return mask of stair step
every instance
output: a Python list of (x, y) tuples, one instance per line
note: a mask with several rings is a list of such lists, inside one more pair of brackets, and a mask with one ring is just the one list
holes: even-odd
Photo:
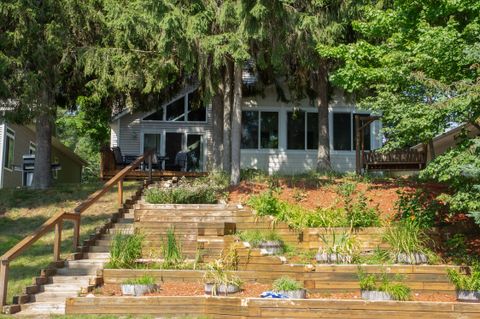
[(49, 277), (48, 282), (50, 284), (70, 284), (68, 283), (82, 284), (86, 283), (88, 285), (90, 281), (94, 279), (94, 276), (51, 276), (53, 277)]
[(89, 248), (89, 252), (96, 253), (109, 253), (110, 249), (110, 246), (92, 246)]
[(95, 276), (97, 273), (97, 269), (99, 268), (90, 267), (92, 268), (61, 268), (57, 269), (57, 275), (66, 276), (89, 276), (87, 275)]
[(104, 263), (106, 262), (102, 260), (86, 259), (79, 259), (81, 260), (77, 260), (67, 261), (65, 263), (65, 267), (72, 268), (87, 268), (94, 267), (103, 268)]
[(110, 257), (110, 253), (108, 252), (88, 252), (83, 255), (85, 259), (94, 260), (103, 260), (108, 261)]
[(110, 239), (99, 239), (101, 240), (96, 240), (95, 242), (95, 246), (108, 246), (110, 247), (112, 240)]
[(124, 214), (123, 218), (129, 218), (133, 220), (134, 218), (134, 211), (135, 210), (131, 209), (131, 212), (127, 213)]
[(65, 300), (62, 302), (38, 302), (22, 304), (21, 309), (20, 315), (34, 316), (37, 317), (36, 315), (49, 314), (65, 314)]
[(117, 222), (116, 224), (118, 225), (118, 224), (122, 225), (133, 224), (134, 220), (133, 216), (132, 218), (127, 218), (123, 217), (125, 218), (120, 218)]
[(65, 303), (66, 298), (75, 297), (77, 297), (80, 291), (80, 289), (76, 290), (78, 291), (72, 291), (62, 292), (58, 291), (52, 292), (43, 292), (35, 294), (31, 296), (31, 300), (37, 302), (52, 302)]
[(68, 283), (59, 283), (42, 285), (40, 289), (41, 289), (42, 292), (75, 292), (80, 291), (82, 287), (87, 287), (89, 284), (89, 280), (85, 280), (87, 281)]

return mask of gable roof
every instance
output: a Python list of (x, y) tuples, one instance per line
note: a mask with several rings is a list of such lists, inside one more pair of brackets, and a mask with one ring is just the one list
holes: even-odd
[[(53, 136), (52, 137), (52, 147), (53, 147), (64, 155), (81, 165), (85, 167), (88, 163), (78, 155), (69, 148), (62, 143), (59, 139)], [(35, 129), (33, 126), (26, 125), (22, 126), (33, 132), (33, 134), (36, 134)]]

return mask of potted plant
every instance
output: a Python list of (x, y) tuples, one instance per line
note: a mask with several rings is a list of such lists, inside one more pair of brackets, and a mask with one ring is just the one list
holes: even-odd
[(447, 275), (450, 281), (456, 286), (457, 301), (474, 302), (480, 302), (480, 264), (476, 264), (471, 266), (469, 273), (463, 274), (458, 271), (454, 269), (447, 269)]
[(267, 254), (272, 255), (280, 254), (284, 252), (284, 243), (279, 235), (275, 231), (271, 231), (265, 232), (257, 230), (248, 230), (240, 233), (239, 238), (243, 241), (249, 243), (251, 247), (263, 249)]
[(273, 291), (279, 293), (292, 299), (306, 299), (306, 291), (301, 283), (287, 276), (283, 276), (273, 282)]
[(207, 265), (207, 270), (204, 276), (205, 290), (205, 294), (209, 294), (213, 296), (220, 294), (226, 295), (238, 292), (240, 291), (242, 283), (241, 279), (230, 272), (231, 271), (226, 270), (221, 260), (215, 260)]
[(383, 237), (384, 241), (390, 246), (391, 256), (395, 263), (412, 264), (425, 264), (429, 262), (429, 255), (432, 252), (427, 248), (429, 240), (428, 237), (418, 224), (412, 221), (405, 220), (387, 229)]
[(141, 296), (147, 293), (155, 292), (158, 288), (158, 286), (155, 282), (155, 280), (152, 276), (146, 275), (139, 278), (128, 280), (122, 283), (121, 288), (123, 296), (124, 295)]
[(367, 274), (361, 270), (359, 270), (358, 274), (361, 293), (361, 298), (365, 300), (394, 300), (403, 301), (411, 299), (411, 289), (402, 283), (403, 277), (399, 275), (397, 275), (391, 280), (386, 272), (379, 274)]
[(320, 236), (322, 244), (315, 258), (317, 262), (322, 263), (352, 263), (353, 257), (356, 250), (356, 242), (355, 237), (348, 232), (337, 234), (332, 230), (329, 235), (328, 233)]

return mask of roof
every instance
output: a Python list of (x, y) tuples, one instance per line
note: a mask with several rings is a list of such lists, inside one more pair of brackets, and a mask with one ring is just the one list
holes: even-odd
[[(88, 163), (73, 151), (62, 143), (59, 139), (53, 136), (52, 137), (52, 147), (53, 147), (60, 152), (74, 161), (83, 166), (87, 165)], [(23, 125), (30, 130), (35, 134), (35, 128), (32, 126)]]
[[(457, 134), (461, 132), (461, 131), (465, 129), (471, 132), (478, 130), (472, 124), (468, 123), (464, 123), (462, 124), (457, 126), (442, 133), (438, 135), (433, 138), (433, 142), (437, 142), (441, 140)], [(411, 147), (411, 149), (419, 149), (423, 148), (423, 143), (420, 143), (416, 145)], [(480, 133), (478, 131), (477, 135)]]

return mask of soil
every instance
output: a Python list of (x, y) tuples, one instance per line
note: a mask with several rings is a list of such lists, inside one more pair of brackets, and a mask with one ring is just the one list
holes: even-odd
[[(419, 183), (402, 179), (387, 179), (385, 180), (376, 180), (369, 182), (357, 182), (354, 198), (360, 193), (365, 193), (369, 207), (377, 207), (382, 216), (388, 219), (393, 217), (396, 211), (395, 204), (398, 198), (398, 192), (413, 192), (417, 189), (421, 189), (430, 194), (432, 199), (437, 197), (441, 193), (447, 191), (446, 186), (440, 184), (430, 183)], [(290, 203), (296, 203), (307, 209), (312, 210), (319, 208), (337, 207), (341, 207), (343, 200), (342, 196), (338, 194), (337, 189), (338, 185), (349, 181), (345, 177), (332, 180), (317, 180), (313, 186), (311, 181), (303, 180), (292, 182), (286, 179), (279, 179), (279, 187), (280, 189), (279, 198)], [(235, 203), (246, 204), (250, 196), (261, 193), (268, 189), (268, 183), (243, 181), (237, 186), (230, 188), (229, 203)]]
[[(160, 285), (160, 290), (154, 293), (146, 294), (146, 296), (201, 296), (205, 295), (204, 290), (204, 284), (192, 282), (167, 282)], [(241, 292), (229, 295), (233, 297), (250, 298), (258, 298), (262, 292), (270, 290), (272, 285), (256, 283), (245, 283)], [(360, 300), (360, 291), (356, 292), (334, 293), (308, 293), (306, 298), (313, 299), (335, 299), (356, 300)], [(425, 301), (448, 302), (454, 302), (456, 299), (454, 295), (449, 294), (431, 293), (433, 294), (419, 293), (415, 293), (411, 295), (413, 301)], [(120, 285), (110, 284), (106, 284), (95, 292), (96, 295), (112, 296), (122, 296)]]

